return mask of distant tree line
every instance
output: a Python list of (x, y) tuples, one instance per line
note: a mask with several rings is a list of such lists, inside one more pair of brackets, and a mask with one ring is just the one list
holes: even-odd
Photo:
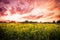
[[(39, 22), (41, 23), (60, 23), (60, 20), (58, 20), (55, 22), (56, 21), (50, 22)], [(35, 22), (26, 20), (25, 22), (21, 22), (24, 23), (39, 23), (37, 22)]]
[[(25, 22), (17, 22), (20, 23), (38, 23), (38, 22), (35, 22), (26, 20)], [(60, 20), (56, 21), (56, 22), (55, 21), (51, 22), (40, 22), (40, 23), (60, 23)], [(8, 21), (8, 23), (17, 23), (14, 21)], [(7, 21), (0, 21), (0, 23), (7, 23)]]

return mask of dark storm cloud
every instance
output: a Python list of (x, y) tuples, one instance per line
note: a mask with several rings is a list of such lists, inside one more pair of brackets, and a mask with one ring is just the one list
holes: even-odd
[(7, 15), (3, 13), (7, 10), (3, 7), (1, 7), (0, 10), (0, 18), (1, 16), (5, 16)]
[(6, 11), (7, 10), (3, 7), (1, 7), (0, 10), (0, 12)]
[(9, 4), (9, 1), (7, 0), (0, 0), (0, 11), (7, 10), (7, 8), (6, 10), (7, 4)]
[(9, 4), (9, 1), (7, 0), (0, 0), (0, 2), (7, 4)]
[(0, 12), (2, 12), (2, 8), (0, 8)]
[(60, 11), (60, 0), (55, 0), (55, 8), (59, 8)]
[(55, 0), (56, 3), (60, 3), (60, 0)]

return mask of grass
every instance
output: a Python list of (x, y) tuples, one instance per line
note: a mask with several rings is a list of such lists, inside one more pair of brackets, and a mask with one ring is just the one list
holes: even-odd
[(59, 40), (60, 38), (60, 24), (53, 24), (45, 23), (47, 24), (37, 23), (0, 23), (0, 40)]

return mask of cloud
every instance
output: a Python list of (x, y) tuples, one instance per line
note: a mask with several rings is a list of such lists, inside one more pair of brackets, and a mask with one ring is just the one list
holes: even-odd
[(51, 21), (60, 19), (60, 0), (34, 0), (36, 1), (32, 0), (25, 0), (27, 1), (23, 0), (17, 0), (19, 1), (15, 0), (3, 0), (5, 1), (1, 0), (0, 1), (0, 20), (12, 20), (17, 21), (26, 20), (30, 20), (35, 21), (33, 20), (38, 21)]

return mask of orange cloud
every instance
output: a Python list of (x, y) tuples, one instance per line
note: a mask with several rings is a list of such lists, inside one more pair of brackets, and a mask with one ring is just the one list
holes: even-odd
[[(8, 0), (7, 2), (5, 1), (2, 1), (0, 0), (0, 16), (0, 20), (12, 20), (16, 21), (27, 20), (31, 20), (42, 21), (50, 21), (51, 19), (51, 21), (60, 19), (60, 0), (34, 0), (36, 1), (32, 0), (17, 0), (19, 1), (15, 0)], [(2, 11), (1, 9), (2, 7), (3, 9)], [(5, 2), (7, 3), (5, 5)], [(5, 9), (6, 9), (6, 10), (5, 11)], [(48, 19), (49, 20), (47, 20), (47, 19)]]

